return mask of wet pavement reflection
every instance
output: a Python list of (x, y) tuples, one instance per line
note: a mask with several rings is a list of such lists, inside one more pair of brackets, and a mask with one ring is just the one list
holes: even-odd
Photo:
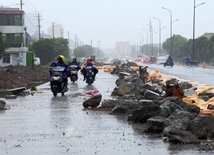
[(103, 111), (99, 111), (91, 109), (84, 109), (82, 105), (83, 101), (89, 98), (90, 96), (84, 92), (97, 88), (102, 95), (102, 99), (111, 99), (110, 95), (115, 86), (115, 81), (118, 77), (109, 73), (105, 73), (101, 69), (95, 81), (92, 86), (87, 86), (80, 74), (77, 83), (71, 83), (69, 80), (69, 90), (63, 97), (59, 94), (55, 98), (49, 88), (49, 83), (47, 83), (38, 87), (38, 91), (32, 96), (19, 97), (14, 100), (5, 100), (7, 104), (6, 110), (0, 112), (0, 155), (8, 154), (21, 155), (28, 154), (32, 155), (45, 154), (57, 155), (61, 154), (98, 155), (118, 155), (157, 154), (161, 155), (172, 154), (205, 154), (209, 154), (213, 152), (200, 152), (195, 149), (185, 150), (173, 149), (168, 143), (164, 143), (161, 137), (154, 137), (143, 133), (139, 124), (132, 124), (126, 121), (126, 117), (122, 116), (115, 116)]

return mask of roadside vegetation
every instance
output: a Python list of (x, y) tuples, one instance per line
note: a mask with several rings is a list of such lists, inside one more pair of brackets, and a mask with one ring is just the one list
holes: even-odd
[[(195, 39), (194, 58), (194, 59), (199, 61), (201, 62), (205, 62), (209, 63), (214, 64), (214, 36), (213, 36), (209, 39), (205, 37), (200, 37), (196, 39)], [(193, 51), (193, 40), (191, 39), (188, 40), (187, 38), (183, 37), (180, 35), (174, 35), (172, 38), (173, 43), (172, 46), (172, 56), (175, 61), (179, 61), (184, 60), (187, 54), (188, 54), (192, 55)], [(153, 46), (153, 47), (150, 45), (143, 45), (142, 47), (141, 45), (140, 51), (142, 54), (151, 55), (153, 51), (153, 55), (158, 55), (158, 47)], [(169, 54), (170, 53), (171, 43), (170, 37), (163, 42), (162, 47), (166, 52), (166, 54)]]
[[(84, 45), (76, 47), (73, 51), (69, 51), (68, 43), (67, 39), (61, 38), (44, 38), (39, 40), (32, 43), (32, 45), (29, 45), (29, 51), (33, 51), (36, 57), (39, 57), (41, 61), (41, 65), (47, 65), (51, 62), (56, 60), (56, 57), (60, 54), (64, 55), (67, 59), (67, 61), (70, 61), (72, 56), (78, 57), (79, 58), (86, 57), (90, 55), (94, 55), (98, 58), (104, 58), (105, 56), (104, 52), (100, 49), (89, 45)], [(196, 39), (195, 40), (194, 56), (194, 60), (199, 60), (197, 61), (204, 62), (214, 64), (214, 35), (209, 39), (203, 36)], [(185, 38), (180, 35), (172, 35), (172, 56), (175, 61), (179, 61), (184, 60), (187, 54), (192, 55), (193, 51), (193, 40)], [(7, 47), (11, 43), (21, 43), (22, 41), (19, 37), (15, 37), (8, 39), (3, 38), (0, 31), (0, 58)], [(150, 44), (145, 44), (140, 47), (140, 54), (151, 55), (157, 56), (159, 51), (158, 47)], [(171, 42), (171, 38), (168, 38), (163, 42), (162, 47), (166, 54), (170, 54)], [(133, 55), (136, 51), (135, 47), (132, 47), (130, 54)]]
[(40, 40), (33, 43), (29, 48), (29, 50), (34, 52), (36, 57), (39, 57), (41, 61), (41, 65), (47, 65), (51, 63), (52, 61), (56, 61), (56, 57), (61, 54), (65, 56), (66, 57), (66, 61), (71, 61), (73, 56), (80, 58), (89, 56), (90, 55), (95, 55), (100, 57), (104, 57), (104, 55), (103, 51), (97, 48), (93, 48), (92, 46), (88, 45), (78, 46), (78, 47), (74, 49), (74, 51), (70, 53), (67, 39), (59, 38), (53, 38), (51, 39), (47, 38), (45, 39), (40, 39)]

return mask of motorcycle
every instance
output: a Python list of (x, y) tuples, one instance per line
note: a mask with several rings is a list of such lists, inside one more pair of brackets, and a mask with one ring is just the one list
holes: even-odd
[(165, 66), (169, 66), (173, 67), (174, 65), (173, 61), (168, 59), (167, 59), (165, 63), (164, 64), (164, 68)]
[(64, 94), (67, 90), (67, 88), (64, 80), (63, 79), (63, 72), (65, 69), (65, 67), (57, 66), (55, 67), (51, 67), (50, 70), (51, 76), (50, 81), (51, 91), (52, 91), (54, 96), (56, 97), (58, 93), (61, 93), (62, 96), (64, 96)]
[(87, 66), (86, 68), (85, 66), (86, 76), (86, 82), (89, 86), (90, 85), (94, 82), (94, 74), (93, 67), (91, 66)]
[(79, 66), (75, 65), (70, 65), (69, 68), (69, 74), (71, 82), (76, 83), (74, 82), (78, 80), (78, 72), (80, 68)]

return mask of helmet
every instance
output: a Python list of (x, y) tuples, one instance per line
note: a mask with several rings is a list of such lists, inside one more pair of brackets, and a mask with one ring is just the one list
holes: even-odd
[(62, 60), (61, 61), (65, 62), (65, 57), (63, 55), (59, 55), (57, 59), (58, 61)]
[(73, 61), (76, 61), (76, 57), (73, 57)]
[(88, 62), (92, 62), (92, 59), (88, 58), (87, 61)]

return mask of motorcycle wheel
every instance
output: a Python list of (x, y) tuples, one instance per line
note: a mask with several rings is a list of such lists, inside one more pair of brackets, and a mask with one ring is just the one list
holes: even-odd
[(88, 85), (92, 85), (93, 81), (94, 80), (90, 79), (88, 81)]
[(54, 97), (56, 97), (58, 92), (58, 88), (57, 87), (53, 87), (52, 90)]
[(57, 92), (53, 92), (54, 97), (56, 97), (57, 96)]
[(64, 92), (61, 92), (61, 95), (64, 96)]
[(78, 80), (77, 79), (73, 77), (70, 78), (70, 79), (72, 83), (76, 83), (74, 82)]

